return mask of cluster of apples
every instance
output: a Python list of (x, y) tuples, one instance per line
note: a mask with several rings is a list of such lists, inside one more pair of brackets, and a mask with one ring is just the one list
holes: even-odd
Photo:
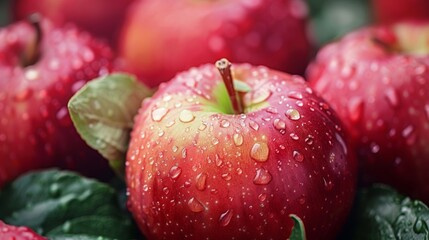
[[(136, 75), (142, 83), (158, 91), (143, 102), (135, 121), (128, 150), (126, 166), (126, 180), (129, 195), (128, 206), (141, 230), (148, 239), (245, 239), (287, 239), (291, 233), (293, 225), (292, 214), (303, 220), (308, 239), (333, 239), (338, 234), (352, 206), (358, 175), (358, 164), (363, 184), (378, 182), (388, 183), (406, 193), (429, 203), (429, 188), (425, 181), (429, 168), (429, 22), (427, 1), (405, 2), (400, 14), (389, 1), (373, 0), (379, 23), (388, 23), (358, 30), (322, 48), (307, 69), (313, 51), (307, 27), (307, 8), (304, 0), (166, 1), (142, 0), (84, 1), (16, 0), (12, 6), (16, 22), (0, 31), (0, 155), (0, 187), (28, 170), (55, 166), (75, 170), (87, 175), (106, 179), (113, 174), (103, 158), (81, 140), (70, 119), (66, 104), (72, 95), (90, 80), (117, 71), (124, 71)], [(419, 21), (394, 23), (415, 16)], [(27, 18), (36, 10), (43, 18)]]

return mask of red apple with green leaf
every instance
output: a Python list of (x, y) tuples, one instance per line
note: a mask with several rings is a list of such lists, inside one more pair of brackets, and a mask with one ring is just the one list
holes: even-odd
[(232, 65), (225, 59), (217, 62), (216, 66), (209, 64), (179, 74), (169, 82), (161, 85), (153, 97), (144, 101), (135, 121), (127, 156), (126, 177), (129, 195), (128, 205), (142, 231), (148, 239), (285, 239), (289, 237), (293, 224), (291, 213), (303, 220), (309, 239), (332, 239), (336, 236), (350, 209), (355, 189), (356, 164), (340, 122), (328, 104), (314, 93), (302, 78), (271, 70), (265, 67), (257, 67), (247, 64)]
[(415, 23), (409, 22), (388, 26), (382, 26), (365, 28), (349, 34), (342, 39), (323, 48), (318, 54), (317, 58), (308, 70), (308, 78), (311, 84), (332, 106), (344, 122), (351, 135), (361, 162), (363, 182), (381, 182), (390, 184), (405, 193), (429, 203), (429, 186), (427, 182), (427, 175), (429, 168), (429, 23)]
[(128, 7), (134, 0), (55, 0), (12, 0), (12, 17), (16, 20), (21, 20), (26, 18), (33, 13), (39, 13), (48, 18), (55, 24), (59, 26), (69, 23), (73, 23), (84, 31), (88, 31), (96, 37), (108, 40), (112, 46), (116, 46), (117, 37), (123, 22)]
[(429, 1), (425, 0), (394, 0), (396, 1), (388, 0), (372, 0), (373, 11), (375, 16), (376, 20), (381, 23), (388, 23), (388, 24), (402, 21), (407, 20), (429, 20)]
[(16, 23), (0, 30), (0, 154), (2, 158), (0, 162), (0, 186), (27, 171), (40, 168), (54, 167), (73, 169), (90, 176), (108, 176), (111, 172), (106, 161), (95, 151), (85, 145), (77, 133), (70, 119), (67, 109), (67, 103), (70, 97), (82, 86), (88, 81), (98, 76), (111, 72), (113, 58), (111, 50), (105, 45), (95, 40), (88, 34), (74, 28), (55, 28), (50, 22), (35, 18), (32, 22), (24, 21)]
[(124, 24), (119, 43), (119, 54), (123, 59), (123, 69), (138, 75), (149, 87), (156, 87), (162, 82), (168, 81), (178, 72), (186, 70), (191, 67), (214, 61), (225, 56), (233, 62), (246, 62), (265, 65), (278, 70), (282, 70), (292, 73), (302, 74), (308, 62), (311, 49), (306, 27), (307, 9), (305, 2), (301, 0), (269, 0), (193, 1), (177, 0), (175, 1), (138, 1), (131, 6)]

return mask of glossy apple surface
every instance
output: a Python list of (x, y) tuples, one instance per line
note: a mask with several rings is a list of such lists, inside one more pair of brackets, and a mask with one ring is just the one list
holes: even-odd
[(170, 80), (176, 73), (186, 70), (191, 67), (214, 62), (220, 58), (225, 57), (234, 62), (246, 62), (263, 65), (292, 73), (303, 73), (308, 62), (311, 49), (306, 27), (307, 9), (305, 2), (301, 0), (271, 0), (193, 1), (180, 0), (176, 1), (143, 1), (137, 2), (130, 7), (119, 42), (119, 53), (123, 60), (124, 70), (137, 74), (149, 87), (156, 87), (162, 82)]
[(72, 123), (68, 114), (67, 103), (70, 97), (82, 86), (88, 81), (103, 74), (107, 74), (111, 69), (112, 55), (111, 51), (107, 46), (96, 41), (87, 34), (73, 28), (62, 29), (54, 27), (47, 20), (39, 23), (40, 28), (30, 25), (27, 21), (14, 24), (0, 30), (0, 153), (2, 157), (0, 161), (0, 186), (22, 173), (36, 168), (56, 167), (72, 169), (90, 176), (102, 176), (110, 173), (106, 161), (95, 151), (91, 149), (81, 140)]
[(373, 11), (377, 21), (381, 23), (393, 23), (402, 21), (407, 20), (429, 20), (429, 1), (425, 0), (397, 0), (393, 1), (389, 0), (372, 0)]
[(323, 48), (319, 53), (315, 61), (308, 70), (308, 78), (311, 84), (332, 106), (339, 115), (350, 132), (356, 145), (356, 150), (361, 160), (362, 173), (364, 182), (382, 182), (387, 183), (412, 196), (429, 202), (429, 186), (427, 182), (427, 175), (429, 168), (429, 24), (419, 23), (402, 23), (389, 27), (373, 27), (362, 29), (350, 34), (339, 41)]
[(113, 47), (116, 43), (118, 34), (123, 22), (128, 7), (133, 0), (54, 0), (14, 0), (12, 3), (12, 17), (16, 20), (22, 20), (28, 17), (31, 13), (37, 12), (50, 19), (56, 26), (61, 26), (67, 23), (71, 22), (75, 24), (81, 29), (89, 32), (95, 36), (101, 38), (108, 40)]
[(234, 114), (222, 78), (214, 65), (208, 64), (182, 73), (166, 84), (161, 85), (153, 97), (144, 102), (135, 122), (126, 163), (126, 177), (129, 195), (128, 205), (140, 228), (148, 239), (286, 239), (290, 235), (293, 223), (289, 215), (294, 213), (303, 220), (310, 240), (335, 238), (350, 209), (355, 189), (356, 163), (348, 148), (347, 141), (340, 123), (328, 105), (309, 88), (302, 78), (274, 71), (264, 67), (254, 67), (250, 65), (233, 65), (232, 72), (235, 80), (239, 80), (240, 98), (244, 107), (244, 114)]

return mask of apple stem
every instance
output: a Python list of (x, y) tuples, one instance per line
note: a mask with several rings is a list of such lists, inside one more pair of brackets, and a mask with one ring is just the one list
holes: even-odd
[(233, 110), (235, 114), (239, 114), (244, 113), (242, 104), (238, 96), (238, 93), (234, 87), (233, 79), (231, 71), (231, 66), (232, 64), (226, 59), (225, 58), (218, 60), (215, 64), (221, 75), (224, 83), (226, 87), (230, 100), (231, 101)]
[(27, 20), (33, 27), (35, 31), (35, 38), (33, 44), (30, 45), (26, 54), (24, 54), (22, 61), (24, 66), (30, 66), (34, 64), (39, 60), (40, 56), (40, 45), (42, 38), (42, 31), (40, 23), (41, 19), (40, 15), (36, 13), (35, 13), (28, 16)]

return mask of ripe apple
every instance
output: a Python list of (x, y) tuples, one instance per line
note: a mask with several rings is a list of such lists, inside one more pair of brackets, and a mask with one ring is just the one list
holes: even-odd
[(126, 165), (126, 177), (129, 195), (128, 205), (142, 231), (148, 239), (286, 239), (290, 235), (293, 223), (288, 215), (295, 214), (303, 220), (309, 239), (332, 239), (341, 227), (350, 208), (355, 190), (356, 162), (348, 147), (347, 141), (340, 123), (328, 104), (315, 94), (301, 77), (293, 76), (263, 67), (255, 67), (248, 64), (237, 64), (232, 67), (226, 59), (216, 62), (220, 72), (211, 64), (191, 69), (178, 75), (166, 84), (162, 84), (153, 97), (143, 102), (132, 132)]
[(48, 239), (39, 235), (31, 229), (27, 227), (23, 226), (14, 226), (6, 224), (2, 221), (0, 219), (0, 239), (7, 240), (46, 240)]
[(190, 1), (178, 0), (176, 1), (142, 1), (136, 2), (129, 9), (119, 41), (119, 54), (123, 59), (123, 68), (127, 71), (134, 73), (138, 76), (150, 87), (156, 87), (162, 82), (169, 80), (179, 71), (183, 71), (191, 67), (214, 61), (225, 56), (235, 62), (246, 62), (265, 65), (269, 67), (293, 73), (303, 73), (308, 62), (311, 49), (306, 30), (307, 7), (303, 0), (265, 0), (199, 1)]
[(68, 115), (67, 104), (70, 96), (89, 80), (106, 73), (110, 72), (113, 59), (111, 50), (105, 45), (93, 39), (89, 35), (74, 28), (55, 28), (48, 21), (40, 20), (35, 20), (31, 25), (29, 21), (18, 22), (0, 30), (0, 154), (2, 158), (0, 162), (0, 186), (22, 173), (32, 169), (56, 166), (76, 170), (90, 176), (103, 176), (110, 172), (106, 161), (94, 150), (86, 146), (77, 133)]
[(391, 0), (372, 0), (373, 9), (375, 17), (379, 23), (393, 23), (405, 20), (429, 20), (429, 1), (425, 0), (395, 0), (394, 2)]
[(429, 204), (429, 186), (427, 182), (427, 175), (429, 168), (429, 23), (400, 23), (390, 26), (368, 27), (349, 34), (342, 39), (323, 48), (318, 54), (316, 59), (308, 69), (308, 78), (311, 85), (329, 102), (345, 124), (352, 136), (357, 152), (360, 157), (364, 182), (371, 182), (378, 181), (389, 184), (410, 195), (421, 199)]
[(24, 19), (31, 14), (37, 12), (50, 19), (56, 26), (61, 26), (68, 22), (72, 22), (82, 29), (89, 32), (95, 36), (100, 38), (107, 39), (113, 47), (115, 46), (118, 34), (121, 27), (128, 7), (133, 0), (93, 0), (89, 1), (85, 0), (14, 0), (12, 3), (12, 17), (16, 20), (20, 20)]

